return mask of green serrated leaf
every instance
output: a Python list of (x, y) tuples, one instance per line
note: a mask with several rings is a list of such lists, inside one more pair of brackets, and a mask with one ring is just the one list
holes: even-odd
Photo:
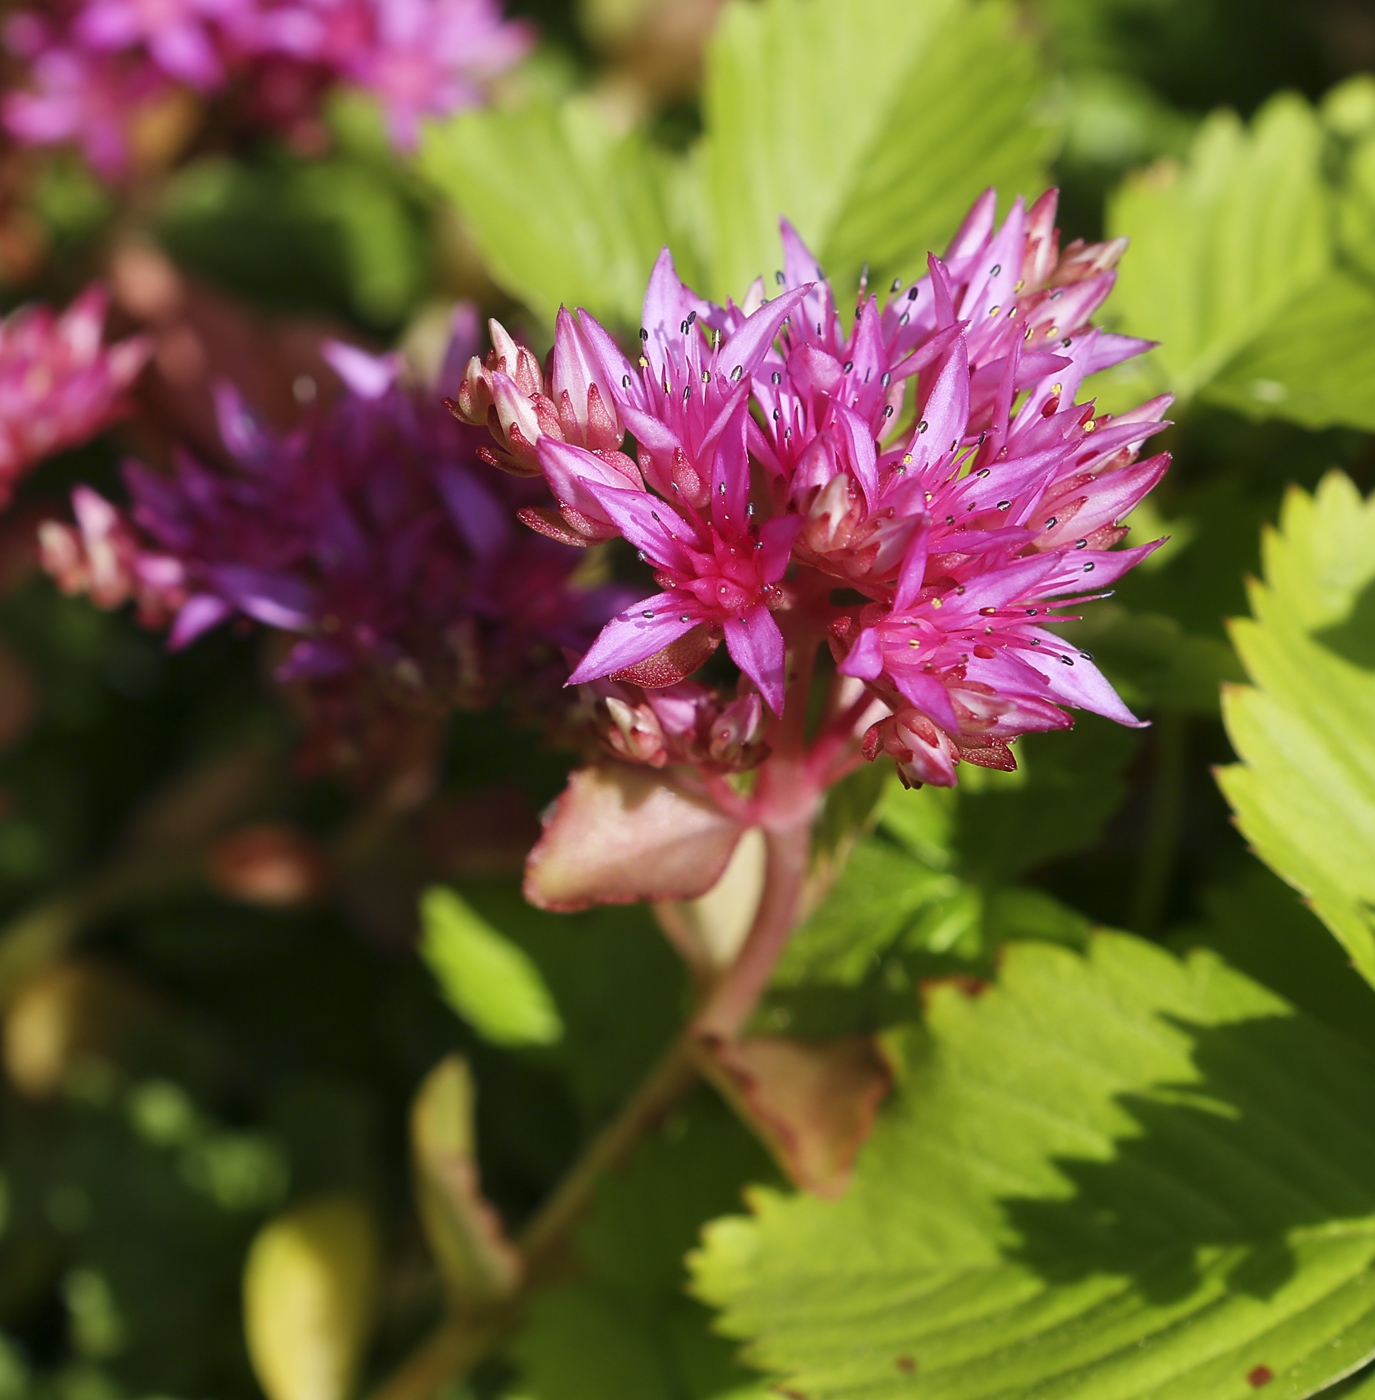
[(1375, 499), (1363, 500), (1348, 477), (1334, 471), (1325, 478), (1314, 496), (1292, 489), (1283, 506), (1279, 530), (1264, 538), (1264, 581), (1250, 587), (1253, 618), (1235, 622), (1232, 637), (1253, 685), (1229, 690), (1222, 710), (1229, 735), (1242, 763), (1219, 771), (1219, 781), (1241, 828), (1262, 859), (1305, 895), (1368, 981), (1375, 982), (1375, 690)]
[(924, 268), (926, 252), (942, 248), (975, 196), (991, 183), (1007, 193), (1038, 193), (1055, 135), (1038, 114), (1044, 80), (1033, 46), (1014, 32), (1014, 11), (999, 0), (854, 0), (842, 6), (815, 0), (773, 0), (751, 5), (738, 0), (727, 8), (710, 46), (703, 99), (706, 134), (697, 153), (701, 173), (702, 235), (712, 295), (740, 297), (754, 277), (769, 276), (779, 259), (778, 219), (786, 214), (832, 274), (847, 281), (867, 258), (881, 276)]
[[(930, 789), (908, 794), (896, 781), (882, 809), (883, 835), (862, 837), (831, 892), (794, 935), (779, 964), (773, 983), (774, 1001), (791, 988), (826, 986), (856, 988), (879, 972), (889, 981), (898, 969), (884, 961), (897, 956), (906, 972), (899, 989), (905, 991), (912, 979), (960, 972), (987, 973), (998, 948), (1010, 940), (1036, 938), (1079, 945), (1088, 934), (1088, 920), (1037, 889), (971, 883), (946, 869), (954, 856), (950, 846), (939, 847), (932, 838), (934, 824), (922, 821), (923, 814), (955, 815), (948, 790)], [(887, 1000), (878, 1008), (881, 1021), (904, 1016), (910, 1008)], [(873, 1007), (857, 1006), (867, 1026)], [(939, 793), (937, 801), (922, 799)]]
[(683, 280), (694, 280), (690, 246), (672, 216), (675, 163), (638, 133), (616, 134), (593, 101), (576, 97), (558, 105), (542, 100), (520, 109), (472, 111), (428, 129), (420, 155), (420, 169), (458, 205), (494, 279), (551, 325), (560, 305), (586, 308), (609, 325), (637, 326), (648, 274), (662, 245), (672, 244)]
[(1201, 391), (1243, 350), (1327, 273), (1331, 262), (1328, 231), (1329, 201), (1321, 179), (1322, 128), (1311, 108), (1300, 98), (1282, 93), (1263, 106), (1249, 130), (1230, 112), (1216, 112), (1203, 124), (1185, 163), (1164, 162), (1128, 179), (1109, 202), (1108, 223), (1113, 236), (1129, 236), (1133, 246), (1123, 262), (1112, 305), (1125, 330), (1163, 343), (1133, 371), (1157, 391), (1167, 390), (1186, 400)]
[(1123, 935), (1099, 935), (1086, 958), (1039, 943), (1011, 946), (997, 985), (976, 997), (939, 987), (929, 1003), (927, 1040), (911, 1038), (903, 1089), (881, 1118), (846, 1197), (836, 1203), (762, 1190), (751, 1194), (752, 1216), (714, 1222), (691, 1262), (698, 1294), (722, 1310), (722, 1330), (748, 1340), (747, 1357), (808, 1400), (994, 1400), (1248, 1400), (1263, 1376), (1267, 1398), (1305, 1400), (1375, 1355), (1375, 1132), (1375, 1059), (1204, 952), (1180, 962), (1154, 945)]
[(479, 916), (473, 908), (451, 890), (436, 886), (425, 893), (421, 902), (423, 933), (420, 952), (438, 980), (447, 1001), (484, 1038), (500, 1046), (548, 1045), (562, 1038), (563, 1024), (536, 965), (526, 953)]
[(1091, 844), (1127, 793), (1122, 773), (1140, 741), (1140, 734), (1090, 714), (1079, 714), (1072, 730), (1024, 737), (1017, 745), (1018, 770), (1004, 773), (964, 765), (957, 789), (889, 790), (881, 814), (881, 823), (928, 865), (980, 881), (1005, 880), (1046, 861)]
[(1091, 714), (1077, 714), (1073, 730), (1025, 737), (1017, 743), (1016, 752), (1023, 779), (985, 770), (964, 790), (959, 801), (959, 818), (954, 834), (956, 867), (976, 879), (1005, 879), (1092, 844), (1127, 794), (1123, 772), (1140, 743), (1141, 734)]

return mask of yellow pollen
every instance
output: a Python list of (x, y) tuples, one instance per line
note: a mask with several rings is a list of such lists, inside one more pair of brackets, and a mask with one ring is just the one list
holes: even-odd
[(933, 608), (939, 608), (942, 606), (942, 600), (939, 598), (933, 598), (931, 601)]

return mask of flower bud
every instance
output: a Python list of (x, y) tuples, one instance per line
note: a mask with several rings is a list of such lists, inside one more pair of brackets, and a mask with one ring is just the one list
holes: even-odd
[(614, 392), (596, 348), (580, 323), (562, 308), (557, 317), (551, 381), (551, 396), (557, 408), (563, 439), (591, 450), (618, 450), (624, 438), (625, 430), (616, 407)]
[(872, 725), (862, 741), (862, 755), (872, 763), (881, 752), (895, 761), (900, 779), (907, 788), (928, 784), (952, 788), (957, 782), (955, 766), (959, 758), (958, 748), (950, 736), (922, 713), (912, 708), (906, 708)]
[(475, 356), (467, 364), (455, 399), (445, 401), (461, 422), (487, 428), (500, 445), (499, 450), (485, 449), (481, 453), (491, 464), (518, 475), (531, 476), (540, 474), (534, 447), (543, 433), (562, 439), (563, 435), (555, 405), (546, 395), (541, 365), (529, 348), (518, 344), (497, 320), (488, 322), (494, 345), (484, 361)]
[(751, 690), (723, 708), (710, 723), (707, 735), (707, 749), (712, 761), (728, 771), (741, 771), (754, 767), (766, 757), (768, 751), (761, 741), (765, 726), (765, 716), (761, 695)]
[(603, 702), (612, 724), (603, 729), (604, 742), (613, 753), (628, 760), (657, 768), (665, 766), (669, 757), (664, 732), (659, 720), (647, 703), (633, 705), (615, 695), (608, 695)]

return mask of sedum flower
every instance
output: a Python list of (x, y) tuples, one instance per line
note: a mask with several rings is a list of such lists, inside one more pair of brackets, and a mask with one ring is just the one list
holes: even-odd
[[(559, 508), (526, 522), (553, 535), (627, 539), (660, 588), (611, 620), (580, 660), (571, 682), (641, 686), (645, 700), (607, 699), (612, 749), (639, 762), (685, 762), (663, 738), (652, 688), (681, 686), (723, 640), (748, 692), (781, 717), (810, 671), (809, 649), (826, 637), (839, 674), (832, 714), (858, 757), (892, 756), (905, 782), (954, 784), (958, 762), (1014, 768), (1009, 744), (1023, 733), (1069, 726), (1068, 708), (1090, 709), (1128, 725), (1137, 723), (1088, 656), (1053, 630), (1155, 547), (1122, 548), (1124, 519), (1167, 469), (1165, 455), (1137, 460), (1143, 442), (1163, 427), (1164, 398), (1113, 418), (1078, 398), (1085, 377), (1143, 350), (1147, 343), (1103, 332), (1090, 320), (1110, 291), (1124, 243), (1058, 246), (1054, 191), (996, 224), (991, 190), (977, 202), (947, 251), (909, 288), (895, 281), (883, 303), (864, 286), (848, 326), (816, 261), (786, 221), (775, 300), (758, 281), (740, 305), (712, 306), (680, 282), (665, 250), (646, 290), (638, 363), (633, 367), (586, 312), (559, 315), (553, 360), (564, 376), (551, 394), (533, 356), (495, 327), (493, 357), (469, 366), (456, 412), (493, 428), (507, 469), (543, 472)], [(598, 397), (598, 441), (558, 402), (566, 386), (569, 405)], [(622, 426), (635, 437), (636, 460), (619, 451)], [(824, 729), (827, 764), (837, 763), (836, 733)]]
[(124, 410), (126, 393), (146, 361), (151, 347), (141, 336), (106, 346), (102, 337), (108, 297), (99, 287), (91, 287), (60, 316), (43, 307), (22, 308), (0, 323), (0, 504), (7, 502), (20, 478), (41, 459), (85, 441), (115, 420)]

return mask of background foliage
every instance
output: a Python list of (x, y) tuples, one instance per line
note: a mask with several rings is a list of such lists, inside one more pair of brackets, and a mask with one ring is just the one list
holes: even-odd
[[(673, 31), (666, 1), (525, 4), (545, 38), (493, 107), (429, 128), (415, 163), (395, 159), (365, 105), (337, 103), (332, 154), (313, 161), (268, 144), (190, 163), (158, 191), (145, 231), (207, 295), (424, 349), (447, 303), (468, 296), (544, 343), (561, 302), (633, 328), (648, 267), (664, 242), (703, 293), (739, 299), (777, 264), (776, 215), (787, 212), (839, 287), (916, 273), (986, 184), (1008, 196), (1060, 183), (1065, 237), (1130, 236), (1109, 321), (1162, 346), (1097, 387), (1105, 407), (1173, 392), (1175, 467), (1133, 524), (1167, 544), (1076, 629), (1151, 728), (1140, 735), (1085, 717), (1071, 733), (1026, 740), (1014, 775), (972, 771), (957, 791), (848, 793), (873, 818), (836, 888), (794, 940), (760, 1014), (764, 1030), (883, 1032), (900, 1079), (847, 1198), (830, 1204), (786, 1190), (763, 1151), (706, 1089), (697, 1092), (602, 1188), (565, 1272), (461, 1393), (477, 1400), (747, 1400), (781, 1379), (797, 1395), (1113, 1399), (1375, 1394), (1359, 1370), (1375, 1353), (1375, 1059), (1375, 762), (1375, 76), (1375, 21), (1355, 0), (734, 0)], [(376, 834), (332, 782), (286, 778), (294, 733), (250, 637), (225, 632), (173, 657), (124, 615), (99, 613), (15, 567), (0, 598), (0, 887), (5, 1086), (0, 1096), (0, 1400), (254, 1396), (239, 1296), (248, 1243), (271, 1216), (325, 1198), (364, 1212), (338, 1277), (381, 1261), (364, 1377), (385, 1376), (438, 1314), (441, 1293), (412, 1196), (407, 1120), (418, 1085), (455, 1050), (471, 1067), (482, 1188), (514, 1231), (671, 1035), (688, 1001), (687, 977), (643, 908), (549, 916), (519, 899), (520, 856), (568, 764), (501, 713), (453, 718), (431, 822)], [(101, 268), (122, 212), (76, 165), (57, 161), (32, 185), (23, 214), (43, 256), (0, 264), (6, 301), (65, 297)], [(329, 896), (275, 910), (204, 874), (205, 840), (265, 819), (291, 825), (333, 856)], [(119, 445), (105, 442), (52, 464), (23, 489), (20, 514), (76, 479), (113, 483)], [(284, 1258), (313, 1257), (310, 1217), (289, 1215)]]

